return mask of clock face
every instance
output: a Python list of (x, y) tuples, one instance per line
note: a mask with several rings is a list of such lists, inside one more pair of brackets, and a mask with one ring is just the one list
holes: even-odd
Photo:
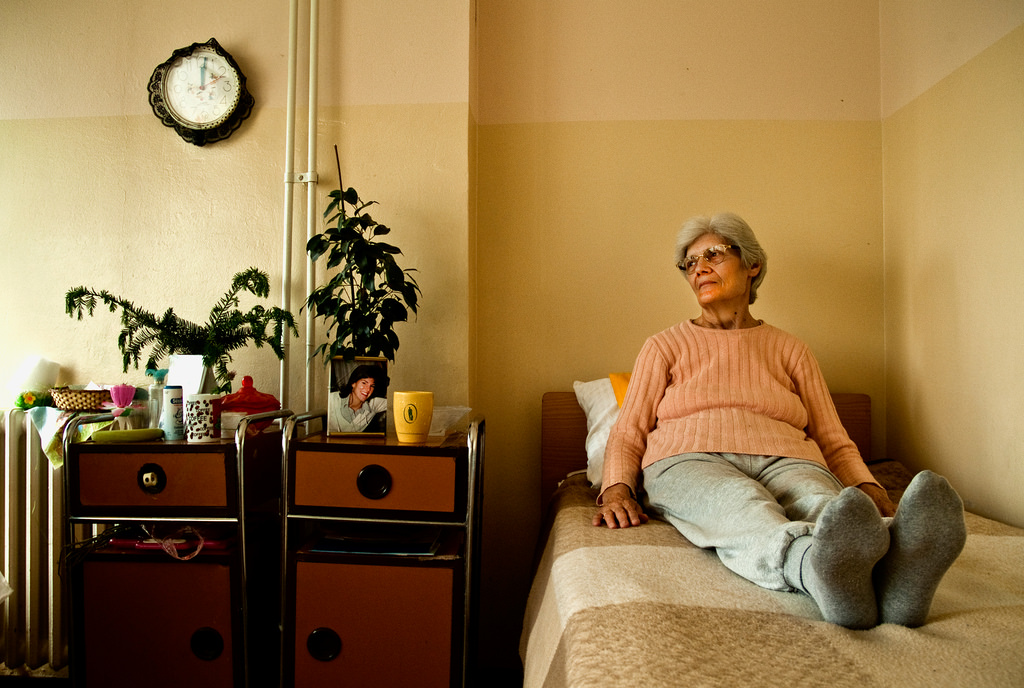
[(246, 85), (246, 78), (232, 56), (224, 50), (214, 38), (210, 38), (206, 43), (196, 43), (173, 51), (171, 57), (154, 69), (148, 85), (149, 101), (154, 113), (161, 123), (172, 129), (187, 142), (197, 146), (202, 146), (228, 138), (252, 112), (254, 100)]
[(176, 121), (194, 129), (212, 129), (224, 122), (237, 109), (242, 91), (239, 84), (239, 74), (223, 56), (210, 47), (202, 46), (176, 59), (168, 66), (162, 85), (164, 102), (168, 112)]

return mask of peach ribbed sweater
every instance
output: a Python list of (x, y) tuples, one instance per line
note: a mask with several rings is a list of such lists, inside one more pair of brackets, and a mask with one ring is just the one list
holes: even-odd
[(846, 486), (875, 482), (854, 444), (842, 427), (819, 366), (808, 348), (799, 339), (767, 324), (735, 331), (701, 328), (687, 320), (648, 339), (638, 356), (618, 419), (607, 441), (602, 488), (625, 482), (635, 493), (640, 471), (658, 460), (678, 454), (696, 452), (748, 454), (802, 458), (824, 465)]

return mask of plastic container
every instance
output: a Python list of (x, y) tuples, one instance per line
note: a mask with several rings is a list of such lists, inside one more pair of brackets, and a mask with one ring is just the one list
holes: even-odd
[[(252, 376), (244, 376), (241, 387), (237, 392), (224, 396), (220, 407), (222, 414), (227, 413), (241, 412), (245, 415), (274, 411), (280, 409), (280, 403), (273, 395), (260, 392), (253, 386)], [(249, 425), (248, 432), (252, 434), (261, 432), (274, 421), (263, 421)]]
[(162, 378), (148, 386), (148, 402), (149, 424), (149, 428), (160, 428), (161, 414), (165, 385)]
[(177, 385), (163, 387), (163, 394), (159, 427), (163, 430), (165, 439), (170, 440), (184, 440), (184, 419), (183, 388)]

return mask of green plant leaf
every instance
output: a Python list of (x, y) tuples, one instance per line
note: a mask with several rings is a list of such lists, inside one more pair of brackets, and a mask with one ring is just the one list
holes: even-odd
[(306, 251), (312, 261), (318, 260), (328, 249), (330, 245), (326, 238), (323, 234), (319, 234), (312, 237), (306, 244)]
[(381, 314), (393, 322), (407, 321), (408, 317), (408, 310), (401, 302), (396, 299), (386, 299), (381, 304)]
[[(256, 268), (250, 268), (234, 275), (229, 289), (213, 306), (206, 324), (200, 325), (178, 318), (170, 307), (159, 317), (105, 291), (98, 291), (79, 287), (68, 291), (64, 299), (67, 315), (81, 319), (86, 311), (91, 316), (100, 301), (107, 305), (112, 313), (121, 310), (122, 329), (117, 338), (125, 373), (131, 364), (137, 368), (144, 352), (149, 350), (146, 368), (157, 368), (159, 360), (176, 353), (203, 355), (204, 363), (214, 370), (219, 390), (231, 390), (231, 374), (227, 367), (232, 359), (230, 353), (252, 343), (257, 349), (268, 343), (279, 358), (283, 358), (284, 333), (289, 330), (297, 337), (298, 331), (291, 313), (276, 307), (269, 310), (257, 304), (246, 313), (237, 310), (240, 292), (247, 292), (264, 299), (269, 293), (269, 276)], [(268, 335), (267, 327), (272, 328), (272, 334)]]
[(393, 255), (397, 255), (402, 253), (399, 248), (390, 244), (382, 242), (376, 242), (378, 247), (385, 252)]
[[(307, 253), (314, 262), (326, 257), (327, 279), (311, 291), (304, 304), (316, 318), (322, 318), (326, 326), (328, 341), (315, 349), (312, 356), (323, 355), (325, 364), (334, 356), (346, 357), (382, 355), (392, 360), (398, 344), (398, 336), (394, 329), (395, 323), (408, 320), (410, 310), (416, 312), (420, 290), (411, 274), (413, 270), (403, 270), (394, 258), (402, 253), (397, 246), (375, 240), (391, 233), (391, 228), (378, 222), (368, 211), (377, 201), (363, 201), (353, 187), (344, 187), (339, 180), (339, 188), (329, 192), (327, 206), (323, 214), (327, 225), (323, 232), (307, 242)], [(338, 163), (338, 180), (342, 178), (339, 158)]]

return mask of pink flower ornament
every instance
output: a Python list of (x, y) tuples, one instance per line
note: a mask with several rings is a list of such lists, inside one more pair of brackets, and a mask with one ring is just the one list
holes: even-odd
[(110, 391), (112, 402), (104, 402), (103, 407), (109, 409), (112, 415), (118, 417), (122, 415), (130, 415), (135, 392), (135, 386), (126, 384), (119, 384), (111, 387)]

